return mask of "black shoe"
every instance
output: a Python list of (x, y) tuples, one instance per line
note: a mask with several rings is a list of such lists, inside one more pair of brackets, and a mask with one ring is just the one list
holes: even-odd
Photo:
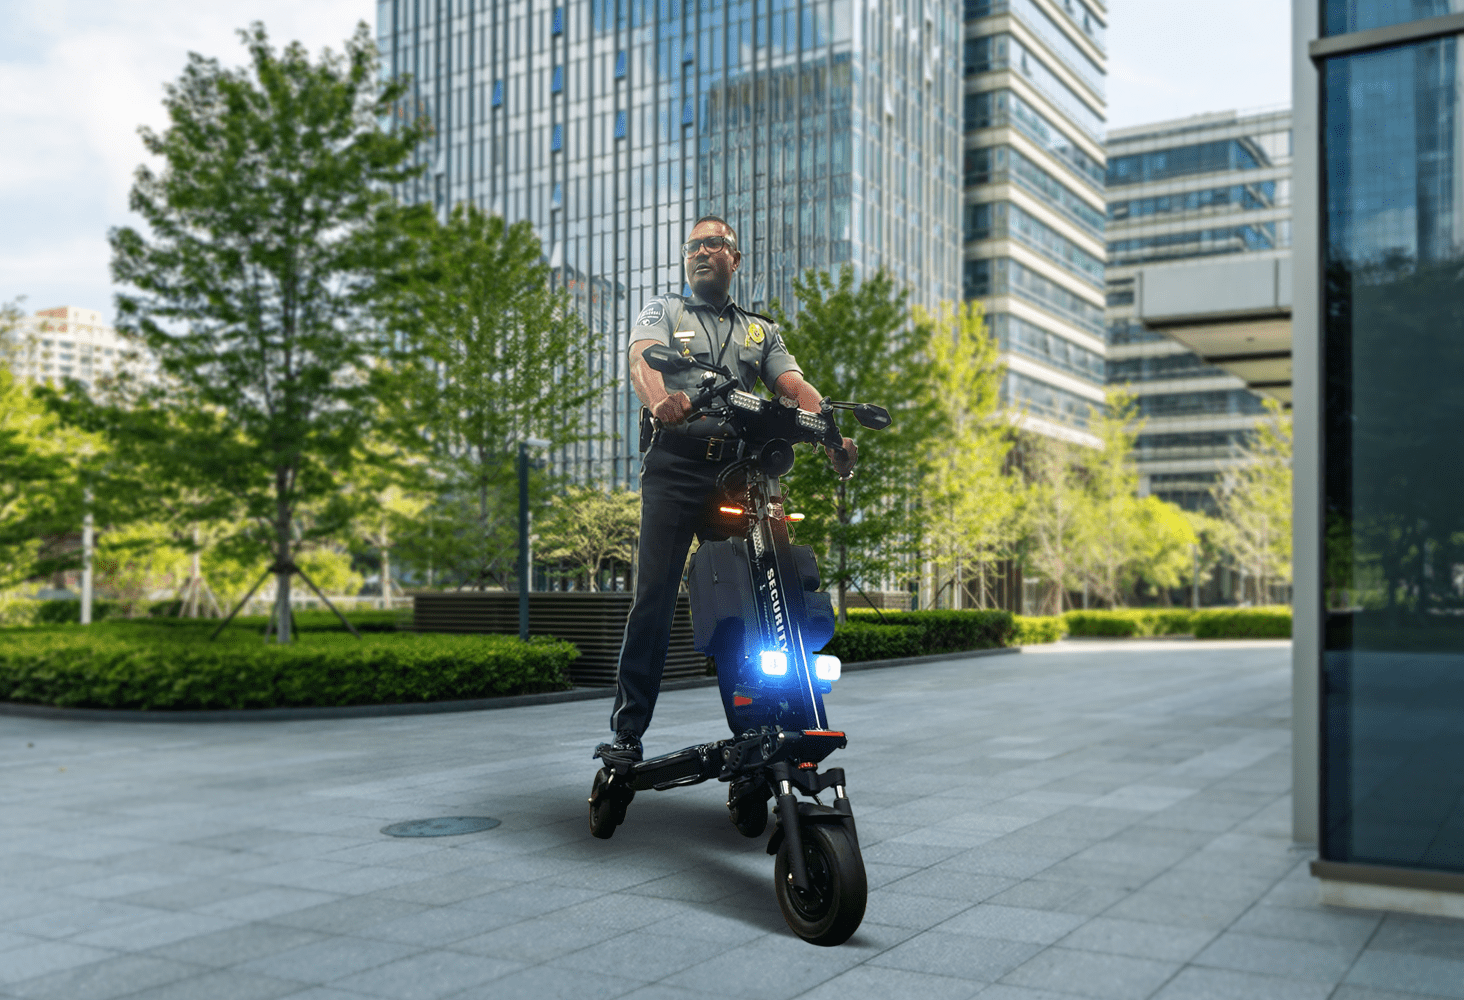
[(643, 748), (640, 738), (633, 730), (623, 729), (618, 731), (612, 744), (599, 744), (595, 756), (603, 758), (612, 755), (618, 759), (638, 762), (643, 759)]

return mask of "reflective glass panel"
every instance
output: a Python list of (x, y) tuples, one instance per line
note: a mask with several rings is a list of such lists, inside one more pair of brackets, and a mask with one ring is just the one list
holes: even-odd
[(1327, 61), (1324, 73), (1323, 123), (1326, 196), (1324, 207), (1324, 495), (1323, 810), (1322, 857), (1335, 861), (1464, 872), (1464, 438), (1464, 283), (1464, 199), (1458, 93), (1459, 45), (1449, 38)]
[(1447, 14), (1464, 11), (1464, 0), (1322, 0), (1324, 31), (1328, 35), (1367, 30), (1415, 21)]

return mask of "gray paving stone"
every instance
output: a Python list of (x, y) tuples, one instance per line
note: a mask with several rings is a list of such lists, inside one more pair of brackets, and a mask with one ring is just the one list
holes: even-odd
[(542, 964), (462, 991), (452, 1000), (607, 1000), (625, 995), (644, 983), (631, 980)]
[(1464, 960), (1464, 921), (1445, 919), (1434, 919), (1397, 914), (1382, 916), (1381, 925), (1369, 944), (1370, 948), (1382, 951), (1406, 953), (1455, 960)]
[(455, 942), (452, 946), (453, 950), (494, 958), (529, 963), (539, 963), (573, 952), (611, 938), (617, 938), (627, 933), (626, 929), (615, 926), (590, 927), (549, 917), (531, 918), (507, 925), (480, 935)]
[(72, 942), (47, 941), (35, 944), (26, 945), (7, 951), (0, 963), (0, 987), (8, 988), (16, 984), (48, 974), (87, 965), (113, 957), (115, 952), (96, 947), (90, 947)]
[(1104, 915), (1162, 924), (1222, 930), (1232, 923), (1252, 905), (1244, 900), (1188, 897), (1152, 891), (1146, 888), (1126, 896), (1104, 911)]
[(1085, 922), (1085, 916), (1054, 911), (995, 905), (979, 905), (969, 909), (939, 925), (941, 931), (970, 934), (982, 937), (1039, 944), (1052, 944)]
[(1196, 965), (1220, 967), (1292, 978), (1335, 983), (1340, 981), (1350, 967), (1359, 949), (1286, 938), (1267, 937), (1231, 931), (1223, 934), (1191, 961)]
[(873, 965), (928, 973), (986, 983), (994, 982), (1042, 950), (1040, 946), (1028, 943), (997, 940), (932, 930), (917, 936), (869, 961)]
[(298, 993), (300, 984), (232, 970), (216, 970), (161, 986), (147, 989), (129, 995), (126, 1000), (213, 1000), (275, 1000)]
[(108, 1000), (195, 975), (200, 971), (199, 967), (149, 956), (126, 955), (52, 973), (12, 985), (10, 989), (16, 996), (38, 1000)]
[(1063, 947), (1176, 962), (1187, 962), (1215, 937), (1215, 931), (1180, 927), (1102, 916), (1089, 920), (1059, 942)]
[(431, 1000), (452, 995), (523, 969), (523, 963), (445, 951), (428, 951), (337, 980), (333, 985), (363, 993), (401, 1000)]
[(618, 938), (607, 940), (556, 959), (553, 965), (592, 973), (601, 971), (622, 978), (655, 981), (710, 959), (723, 952), (726, 948), (720, 941), (650, 933), (640, 931), (635, 933), (633, 950)]
[(1153, 996), (1153, 1000), (1326, 1000), (1332, 992), (1332, 985), (1229, 970), (1186, 967)]
[(265, 956), (287, 951), (326, 939), (325, 934), (264, 923), (257, 923), (197, 936), (150, 950), (147, 954), (180, 962), (215, 968), (223, 968)]
[(280, 980), (291, 980), (308, 984), (325, 984), (366, 969), (371, 969), (419, 951), (418, 947), (401, 943), (342, 936), (332, 936), (297, 948), (273, 953), (236, 965), (239, 970)]
[(774, 1000), (796, 996), (859, 963), (864, 956), (839, 948), (813, 948), (785, 932), (780, 935), (770, 935), (720, 953), (661, 979), (665, 984), (720, 994), (729, 997), (764, 997)]
[(1444, 1000), (1436, 994), (1407, 993), (1344, 985), (1329, 996), (1328, 1000)]
[(1128, 956), (1052, 947), (1045, 950), (1005, 976), (1003, 982), (1012, 985), (1072, 993), (1109, 1000), (1141, 1000), (1150, 996), (1182, 967), (1178, 964)]
[(1111, 887), (1092, 886), (1083, 883), (1051, 880), (1044, 877), (1025, 880), (987, 900), (993, 904), (1025, 908), (1051, 910), (1090, 915), (1105, 912), (1129, 896), (1127, 891)]
[(360, 932), (374, 925), (415, 913), (427, 908), (420, 904), (371, 896), (361, 896), (339, 899), (302, 909), (294, 910), (271, 918), (271, 922), (287, 926), (333, 934), (351, 934)]
[(954, 899), (974, 903), (982, 901), (1014, 886), (1017, 881), (1007, 878), (954, 871), (928, 869), (918, 871), (889, 883), (882, 888), (892, 892), (901, 892)]
[(847, 1000), (851, 998), (879, 998), (883, 1000), (967, 1000), (982, 989), (981, 985), (969, 980), (865, 964), (851, 969), (832, 978), (800, 995), (800, 1000)]
[(159, 915), (134, 922), (119, 923), (108, 927), (78, 935), (73, 940), (78, 943), (128, 951), (142, 951), (196, 936), (238, 926), (238, 922), (220, 917), (190, 913), (174, 913), (158, 911)]
[(1413, 953), (1383, 951), (1368, 949), (1361, 954), (1345, 979), (1346, 984), (1399, 990), (1451, 998), (1464, 998), (1464, 961), (1434, 957)]

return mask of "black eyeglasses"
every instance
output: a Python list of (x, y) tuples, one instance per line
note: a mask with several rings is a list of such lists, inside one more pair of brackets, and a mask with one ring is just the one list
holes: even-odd
[(730, 237), (714, 236), (701, 239), (693, 239), (682, 245), (681, 250), (685, 258), (690, 258), (704, 249), (710, 254), (715, 254), (723, 251), (736, 252), (735, 241)]

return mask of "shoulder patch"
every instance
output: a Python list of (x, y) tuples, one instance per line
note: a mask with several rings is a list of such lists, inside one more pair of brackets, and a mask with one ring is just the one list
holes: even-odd
[(653, 298), (642, 310), (637, 319), (637, 325), (658, 325), (665, 317), (665, 307), (661, 300)]

